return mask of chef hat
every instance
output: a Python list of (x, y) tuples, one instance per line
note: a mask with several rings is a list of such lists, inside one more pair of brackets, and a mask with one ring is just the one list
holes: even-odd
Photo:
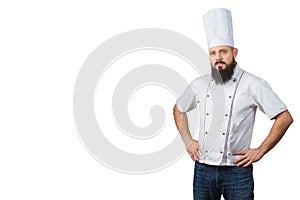
[(214, 47), (217, 46), (229, 46), (234, 47), (233, 33), (231, 11), (223, 8), (219, 8), (217, 9), (213, 9), (208, 11), (203, 17), (204, 26), (206, 34), (208, 44), (208, 48)]

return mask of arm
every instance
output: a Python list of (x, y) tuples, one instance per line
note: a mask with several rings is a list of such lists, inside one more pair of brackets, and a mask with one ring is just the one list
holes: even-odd
[(254, 149), (245, 150), (234, 152), (233, 155), (240, 155), (242, 156), (234, 161), (234, 163), (238, 166), (248, 167), (251, 163), (259, 161), (262, 157), (272, 149), (281, 139), (293, 121), (292, 117), (288, 111), (284, 111), (276, 116), (272, 127), (269, 134), (259, 147)]
[(189, 154), (193, 160), (193, 161), (200, 160), (200, 153), (199, 155), (200, 147), (198, 141), (194, 140), (191, 135), (189, 130), (188, 123), (188, 119), (186, 113), (180, 112), (177, 107), (176, 104), (173, 109), (173, 113), (176, 126), (181, 136), (184, 143)]

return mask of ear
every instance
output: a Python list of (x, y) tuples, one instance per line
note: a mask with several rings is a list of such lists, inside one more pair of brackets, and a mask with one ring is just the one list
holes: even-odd
[(238, 53), (238, 49), (236, 48), (233, 49), (233, 55), (235, 59)]

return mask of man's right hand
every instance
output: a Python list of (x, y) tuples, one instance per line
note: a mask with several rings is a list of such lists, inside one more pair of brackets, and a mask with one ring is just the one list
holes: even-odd
[(200, 155), (201, 149), (197, 140), (192, 140), (192, 141), (189, 145), (187, 149), (187, 151), (194, 162), (195, 161), (199, 161), (200, 159)]

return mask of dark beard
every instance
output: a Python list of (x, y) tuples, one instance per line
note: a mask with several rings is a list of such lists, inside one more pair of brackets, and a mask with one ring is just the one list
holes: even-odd
[[(234, 73), (234, 69), (235, 69), (237, 63), (236, 62), (234, 58), (233, 58), (232, 62), (227, 65), (227, 64), (223, 62), (222, 61), (218, 62), (221, 63), (226, 64), (226, 68), (224, 69), (220, 69), (220, 71), (219, 71), (212, 66), (211, 67), (211, 75), (214, 80), (215, 80), (216, 84), (223, 84), (230, 80), (232, 77)], [(215, 65), (218, 64), (218, 63), (215, 63)]]

